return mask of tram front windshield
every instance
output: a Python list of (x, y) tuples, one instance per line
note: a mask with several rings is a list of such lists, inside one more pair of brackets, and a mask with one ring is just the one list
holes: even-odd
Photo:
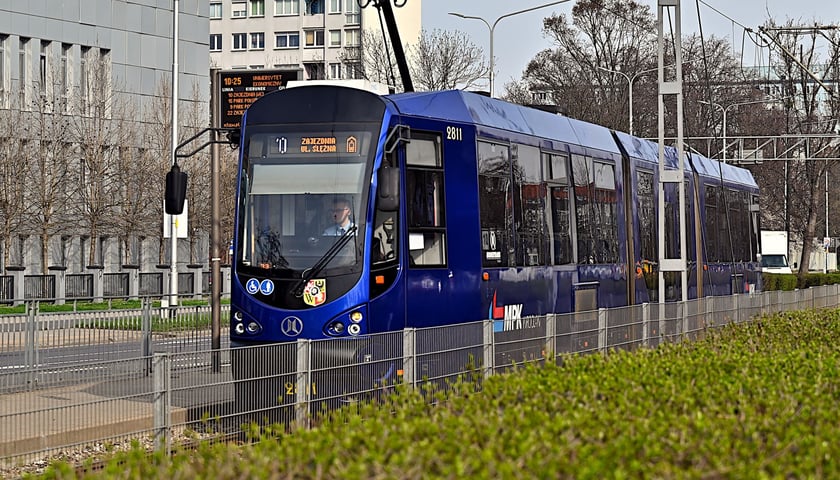
[(356, 127), (352, 130), (300, 131), (255, 129), (247, 132), (241, 175), (238, 234), (239, 238), (237, 261), (241, 268), (258, 270), (278, 276), (294, 276), (294, 272), (303, 273), (317, 266), (325, 274), (338, 274), (359, 270), (361, 258), (368, 182), (372, 133)]

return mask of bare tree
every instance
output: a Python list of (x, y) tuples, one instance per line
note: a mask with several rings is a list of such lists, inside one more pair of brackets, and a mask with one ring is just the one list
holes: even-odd
[(153, 200), (149, 205), (154, 222), (154, 235), (157, 239), (158, 251), (158, 264), (164, 264), (165, 245), (163, 227), (163, 217), (164, 179), (171, 166), (170, 154), (171, 150), (171, 118), (170, 113), (171, 91), (171, 84), (166, 78), (160, 78), (154, 98), (144, 109), (144, 136), (149, 148), (149, 154), (153, 156), (155, 166), (149, 166), (155, 173), (155, 178), (150, 187), (150, 193)]
[[(789, 148), (799, 152), (799, 159), (786, 161), (783, 170), (781, 164), (772, 170), (776, 179), (782, 178), (788, 189), (788, 207), (789, 217), (786, 221), (786, 230), (799, 234), (803, 240), (802, 253), (799, 263), (800, 283), (808, 270), (813, 249), (812, 239), (821, 237), (826, 227), (821, 214), (824, 210), (827, 183), (825, 175), (837, 167), (835, 159), (840, 157), (840, 151), (836, 139), (840, 106), (836, 86), (840, 80), (840, 35), (833, 31), (828, 33), (789, 20), (782, 29), (777, 29), (772, 19), (762, 30), (773, 46), (775, 75), (780, 79), (784, 95), (791, 97), (792, 101), (786, 104), (785, 126), (787, 134), (820, 135), (809, 142), (791, 141)], [(765, 206), (779, 202), (783, 195), (764, 195)], [(825, 53), (821, 53), (820, 35), (826, 35), (829, 46)]]
[(340, 57), (341, 62), (346, 66), (358, 70), (355, 76), (386, 85), (397, 90), (401, 83), (399, 72), (396, 66), (396, 60), (392, 49), (386, 44), (383, 36), (380, 32), (372, 30), (364, 30), (361, 36), (359, 47), (348, 47), (342, 50)]
[(121, 163), (120, 157), (133, 142), (134, 125), (131, 119), (136, 117), (135, 111), (127, 96), (115, 93), (116, 89), (112, 87), (111, 70), (108, 59), (101, 58), (96, 61), (88, 61), (86, 65), (87, 84), (81, 86), (81, 114), (73, 117), (72, 127), (79, 154), (79, 165), (77, 191), (76, 213), (82, 220), (90, 238), (87, 265), (100, 265), (97, 253), (100, 238), (117, 232), (115, 218), (120, 209), (121, 187), (118, 168)]
[(467, 89), (474, 87), (479, 80), (487, 76), (489, 72), (487, 65), (484, 60), (484, 53), (482, 49), (474, 44), (465, 33), (458, 31), (436, 30), (430, 32), (423, 30), (417, 43), (408, 48), (409, 65), (414, 84), (418, 90), (440, 90), (460, 88)]
[[(210, 160), (208, 148), (203, 148), (190, 157), (181, 159), (182, 169), (188, 173), (189, 179), (187, 188), (188, 210), (190, 263), (201, 263), (196, 257), (196, 251), (199, 240), (206, 244), (211, 223), (210, 182)], [(202, 97), (198, 84), (193, 84), (190, 101), (187, 102), (180, 122), (184, 125), (178, 134), (184, 138), (192, 137), (209, 125), (209, 113), (206, 108), (206, 102), (202, 102)], [(186, 147), (189, 152), (198, 148), (204, 142), (205, 138), (199, 138)]]
[(553, 42), (554, 48), (541, 51), (527, 66), (523, 76), (524, 87), (507, 85), (506, 89), (521, 95), (524, 89), (538, 96), (543, 102), (557, 105), (570, 116), (626, 130), (627, 126), (628, 84), (621, 76), (606, 70), (619, 71), (632, 75), (655, 66), (656, 57), (655, 53), (654, 18), (648, 7), (632, 0), (581, 0), (574, 6), (570, 17), (564, 14), (554, 15), (544, 20), (544, 32)]
[(2, 253), (0, 271), (5, 271), (5, 267), (10, 264), (11, 239), (21, 226), (26, 215), (28, 202), (24, 199), (27, 174), (27, 158), (23, 149), (24, 141), (24, 121), (22, 113), (19, 108), (9, 109), (0, 109), (0, 233)]
[(72, 188), (70, 180), (75, 150), (69, 117), (55, 111), (55, 106), (59, 103), (57, 98), (41, 95), (31, 104), (32, 110), (24, 113), (25, 121), (30, 128), (29, 135), (22, 138), (24, 158), (27, 166), (28, 196), (32, 211), (27, 222), (38, 235), (40, 255), (40, 271), (45, 274), (49, 266), (49, 247), (52, 236), (65, 230), (70, 225), (68, 208), (71, 202)]

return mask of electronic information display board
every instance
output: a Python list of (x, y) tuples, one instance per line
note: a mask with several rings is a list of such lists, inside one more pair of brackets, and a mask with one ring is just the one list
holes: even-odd
[(245, 111), (254, 101), (267, 93), (278, 90), (284, 87), (288, 81), (297, 79), (298, 71), (268, 70), (243, 70), (239, 71), (228, 71), (220, 72), (220, 105), (221, 109), (220, 124), (221, 128), (240, 128), (242, 115)]

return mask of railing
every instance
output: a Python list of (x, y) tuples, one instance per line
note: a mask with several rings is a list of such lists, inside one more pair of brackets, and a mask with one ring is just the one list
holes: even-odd
[[(527, 361), (552, 361), (567, 353), (609, 353), (701, 338), (711, 329), (782, 311), (834, 307), (840, 305), (840, 286), (832, 285), (803, 290), (702, 298), (685, 302), (654, 304), (525, 318), (507, 325), (511, 330), (493, 320), (421, 329), (409, 329), (351, 339), (309, 341), (232, 349), (211, 350), (207, 308), (154, 309), (147, 302), (139, 312), (51, 317), (32, 308), (22, 318), (0, 319), (0, 334), (4, 340), (0, 349), (0, 387), (6, 392), (0, 405), (0, 457), (9, 463), (38, 459), (57, 450), (80, 450), (91, 444), (106, 442), (115, 444), (142, 437), (153, 438), (162, 446), (186, 429), (201, 432), (238, 432), (243, 422), (268, 420), (306, 427), (314, 411), (353, 399), (375, 397), (386, 394), (396, 381), (418, 388), (428, 384), (441, 389), (468, 370), (490, 376)], [(229, 323), (226, 308), (222, 325)]]
[[(100, 302), (107, 299), (136, 299), (143, 296), (169, 296), (169, 271), (151, 272), (139, 272), (135, 270), (105, 273), (98, 269), (95, 273), (79, 273), (65, 274), (63, 269), (56, 269), (58, 273), (46, 275), (25, 275), (22, 269), (15, 269), (12, 274), (0, 276), (0, 304), (8, 304), (19, 305), (28, 300), (47, 302), (63, 303), (68, 300), (84, 300)], [(210, 273), (197, 268), (194, 271), (178, 272), (178, 295), (197, 297), (210, 292)], [(221, 269), (222, 279), (222, 295), (229, 295), (230, 275), (230, 268), (225, 266)]]

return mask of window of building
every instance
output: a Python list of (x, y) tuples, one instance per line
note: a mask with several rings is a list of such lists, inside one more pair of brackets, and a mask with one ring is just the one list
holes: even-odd
[(259, 32), (255, 33), (250, 33), (250, 49), (255, 50), (260, 50), (264, 49), (265, 44), (264, 37), (265, 36), (263, 32)]
[(39, 93), (42, 98), (46, 97), (47, 93), (49, 60), (49, 50), (51, 42), (47, 41), (40, 41), (39, 66)]
[(325, 79), (324, 74), (324, 64), (320, 62), (316, 63), (304, 63), (304, 69), (306, 73), (306, 80), (321, 80)]
[(447, 262), (446, 227), (441, 135), (412, 131), (411, 143), (406, 144), (406, 190), (408, 241), (411, 267), (445, 267)]
[(90, 79), (89, 65), (90, 53), (90, 47), (82, 46), (80, 49), (80, 59), (79, 63), (80, 71), (80, 89), (79, 108), (81, 112), (86, 113), (89, 111)]
[(209, 5), (209, 19), (222, 19), (222, 2), (211, 2)]
[(305, 36), (305, 47), (324, 47), (324, 30), (308, 30), (304, 32)]
[(345, 46), (350, 47), (356, 47), (360, 46), (361, 42), (360, 31), (359, 29), (351, 29), (349, 30), (345, 30), (345, 38), (344, 42)]
[(330, 47), (340, 47), (341, 45), (341, 30), (330, 30), (329, 32), (330, 44), (329, 42)]
[(222, 51), (222, 34), (210, 34), (209, 45), (210, 51)]
[(232, 36), (232, 50), (245, 50), (247, 47), (247, 33), (233, 33)]
[(97, 69), (98, 79), (96, 87), (99, 97), (97, 101), (97, 106), (98, 110), (97, 114), (103, 118), (111, 118), (112, 85), (111, 81), (112, 77), (112, 70), (110, 49), (99, 49), (99, 53)]
[(304, 14), (309, 15), (324, 14), (324, 0), (305, 0), (306, 4), (306, 9)]
[(61, 55), (59, 65), (58, 79), (59, 83), (59, 93), (62, 104), (62, 109), (67, 112), (68, 106), (68, 100), (72, 83), (70, 67), (69, 67), (72, 45), (65, 43), (61, 43)]
[(572, 155), (572, 170), (574, 182), (578, 262), (582, 264), (595, 264), (614, 263), (618, 262), (617, 225), (617, 203), (614, 165), (603, 162), (581, 155)]
[(342, 0), (328, 0), (328, 13), (332, 14), (337, 13), (341, 13), (341, 6)]
[(364, 79), (363, 69), (360, 62), (350, 62), (345, 64), (345, 77), (349, 79)]
[(299, 48), (299, 36), (300, 36), (298, 32), (276, 32), (275, 35), (275, 48), (281, 49), (290, 48)]
[(344, 7), (345, 16), (345, 20), (346, 24), (353, 25), (359, 25), (361, 22), (360, 6), (359, 8), (358, 0), (345, 0)]
[(342, 77), (342, 67), (341, 63), (330, 63), (329, 67), (330, 69), (330, 78), (333, 79), (341, 79)]
[(7, 108), (6, 96), (8, 89), (6, 78), (7, 68), (7, 49), (8, 35), (0, 35), (0, 108)]
[(231, 13), (231, 18), (243, 18), (247, 17), (247, 6), (246, 2), (243, 1), (239, 2), (233, 2), (231, 8), (232, 8)]
[(261, 17), (265, 15), (265, 0), (250, 0), (250, 17)]
[(28, 76), (29, 67), (28, 56), (29, 44), (30, 38), (20, 37), (19, 42), (19, 64), (18, 68), (19, 74), (19, 107), (24, 110), (28, 109), (27, 100), (27, 87), (29, 83), (29, 74)]
[(299, 0), (275, 0), (275, 15), (299, 15)]

